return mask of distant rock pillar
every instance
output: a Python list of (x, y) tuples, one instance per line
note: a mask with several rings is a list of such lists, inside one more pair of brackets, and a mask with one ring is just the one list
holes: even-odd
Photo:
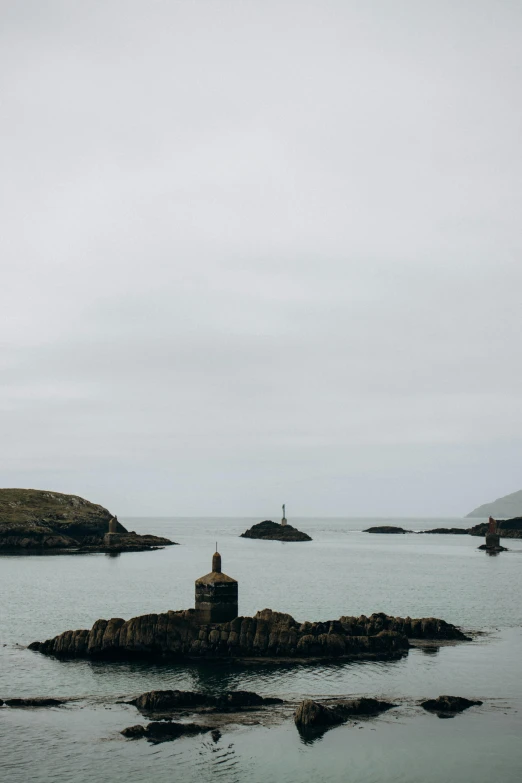
[(238, 582), (225, 574), (221, 570), (221, 555), (216, 550), (212, 560), (212, 572), (196, 580), (195, 587), (195, 601), (196, 619), (199, 624), (224, 623), (229, 622), (238, 616)]
[(498, 549), (500, 546), (500, 536), (497, 530), (497, 521), (490, 516), (488, 522), (488, 529), (486, 533), (485, 544), (486, 542), (486, 549), (489, 550)]

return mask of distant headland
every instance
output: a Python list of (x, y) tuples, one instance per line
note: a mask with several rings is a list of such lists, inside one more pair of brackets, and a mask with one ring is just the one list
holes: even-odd
[(482, 505), (467, 514), (467, 518), (487, 518), (491, 516), (495, 518), (506, 519), (517, 517), (522, 517), (522, 490), (520, 490), (499, 498), (494, 501)]
[(141, 535), (127, 530), (106, 508), (88, 501), (78, 496), (41, 490), (2, 488), (0, 492), (0, 551), (66, 551), (115, 553), (129, 551), (146, 551), (173, 544), (169, 539), (150, 535)]

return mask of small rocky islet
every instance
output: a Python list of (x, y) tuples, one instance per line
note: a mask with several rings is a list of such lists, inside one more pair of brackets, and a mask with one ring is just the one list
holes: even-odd
[(287, 523), (283, 524), (274, 522), (271, 520), (265, 520), (254, 525), (246, 531), (242, 533), (240, 537), (252, 539), (280, 541), (283, 542), (294, 542), (311, 541), (312, 539), (309, 535), (301, 531)]
[(0, 551), (77, 552), (105, 552), (110, 553), (148, 551), (174, 544), (170, 539), (152, 535), (141, 535), (126, 529), (105, 507), (90, 502), (78, 496), (42, 490), (1, 488), (0, 493)]

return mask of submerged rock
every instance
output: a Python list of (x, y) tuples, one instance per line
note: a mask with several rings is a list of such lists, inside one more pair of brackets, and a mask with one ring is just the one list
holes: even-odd
[(289, 524), (283, 525), (270, 520), (266, 520), (252, 526), (249, 530), (241, 534), (241, 537), (255, 539), (285, 541), (291, 542), (308, 541), (313, 539), (308, 535), (300, 531)]
[[(43, 697), (34, 697), (32, 698), (16, 698), (6, 699), (3, 703), (8, 706), (17, 708), (34, 707), (52, 707), (59, 706), (66, 703), (67, 699), (62, 699)], [(0, 705), (2, 702), (0, 699)]]
[(191, 736), (215, 730), (211, 727), (202, 726), (192, 723), (185, 724), (173, 722), (152, 722), (144, 726), (140, 724), (135, 725), (122, 730), (121, 734), (127, 738), (132, 739), (146, 738), (150, 743), (157, 743), (174, 740), (182, 736)]
[[(108, 552), (143, 551), (174, 544), (169, 539), (148, 535), (142, 536), (134, 532), (130, 532), (105, 508), (74, 495), (30, 489), (0, 489), (0, 550), (48, 551), (71, 550), (86, 552)], [(111, 521), (115, 531), (109, 544), (106, 537)]]
[(363, 532), (373, 533), (394, 534), (404, 534), (412, 531), (405, 530), (401, 527), (385, 525), (380, 526), (375, 526), (365, 530)]
[(369, 715), (375, 715), (395, 707), (394, 704), (372, 698), (360, 698), (341, 702), (328, 706), (312, 700), (305, 700), (298, 707), (294, 715), (294, 721), (299, 728), (309, 728), (334, 725), (344, 722), (352, 716)]
[(240, 710), (245, 707), (254, 707), (266, 705), (281, 704), (284, 700), (277, 698), (264, 698), (254, 692), (244, 691), (230, 691), (217, 695), (208, 694), (189, 691), (169, 690), (158, 690), (144, 693), (128, 703), (135, 705), (142, 714), (152, 714), (165, 713), (184, 708), (211, 708), (215, 712), (227, 712)]
[(408, 638), (437, 640), (442, 639), (469, 640), (458, 628), (437, 618), (422, 618), (418, 619), (390, 617), (382, 613), (358, 617), (344, 616), (336, 620), (320, 622), (297, 622), (292, 616), (267, 609), (259, 612), (253, 617), (238, 617), (227, 623), (202, 625), (197, 622), (195, 610), (189, 610), (139, 616), (126, 621), (121, 618), (96, 621), (91, 629), (70, 630), (44, 642), (33, 642), (28, 648), (49, 655), (68, 658), (131, 659), (157, 656), (173, 659), (200, 659), (255, 658), (272, 660), (400, 657), (410, 648)]
[(461, 697), (443, 695), (435, 699), (431, 699), (421, 702), (421, 706), (427, 711), (447, 713), (458, 713), (476, 705), (481, 705), (484, 703), (479, 700), (471, 700)]

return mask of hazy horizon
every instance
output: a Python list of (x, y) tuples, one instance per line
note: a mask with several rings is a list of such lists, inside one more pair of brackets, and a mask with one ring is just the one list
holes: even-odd
[(522, 330), (520, 208), (522, 193), (521, 129), (522, 5), (508, 0), (433, 0), (288, 2), (227, 0), (183, 2), (6, 0), (0, 3), (2, 213), (0, 306), (2, 315), (0, 486), (45, 489), (80, 495), (122, 516), (257, 516), (286, 502), (290, 516), (459, 516), (522, 487), (522, 366), (517, 358)]

